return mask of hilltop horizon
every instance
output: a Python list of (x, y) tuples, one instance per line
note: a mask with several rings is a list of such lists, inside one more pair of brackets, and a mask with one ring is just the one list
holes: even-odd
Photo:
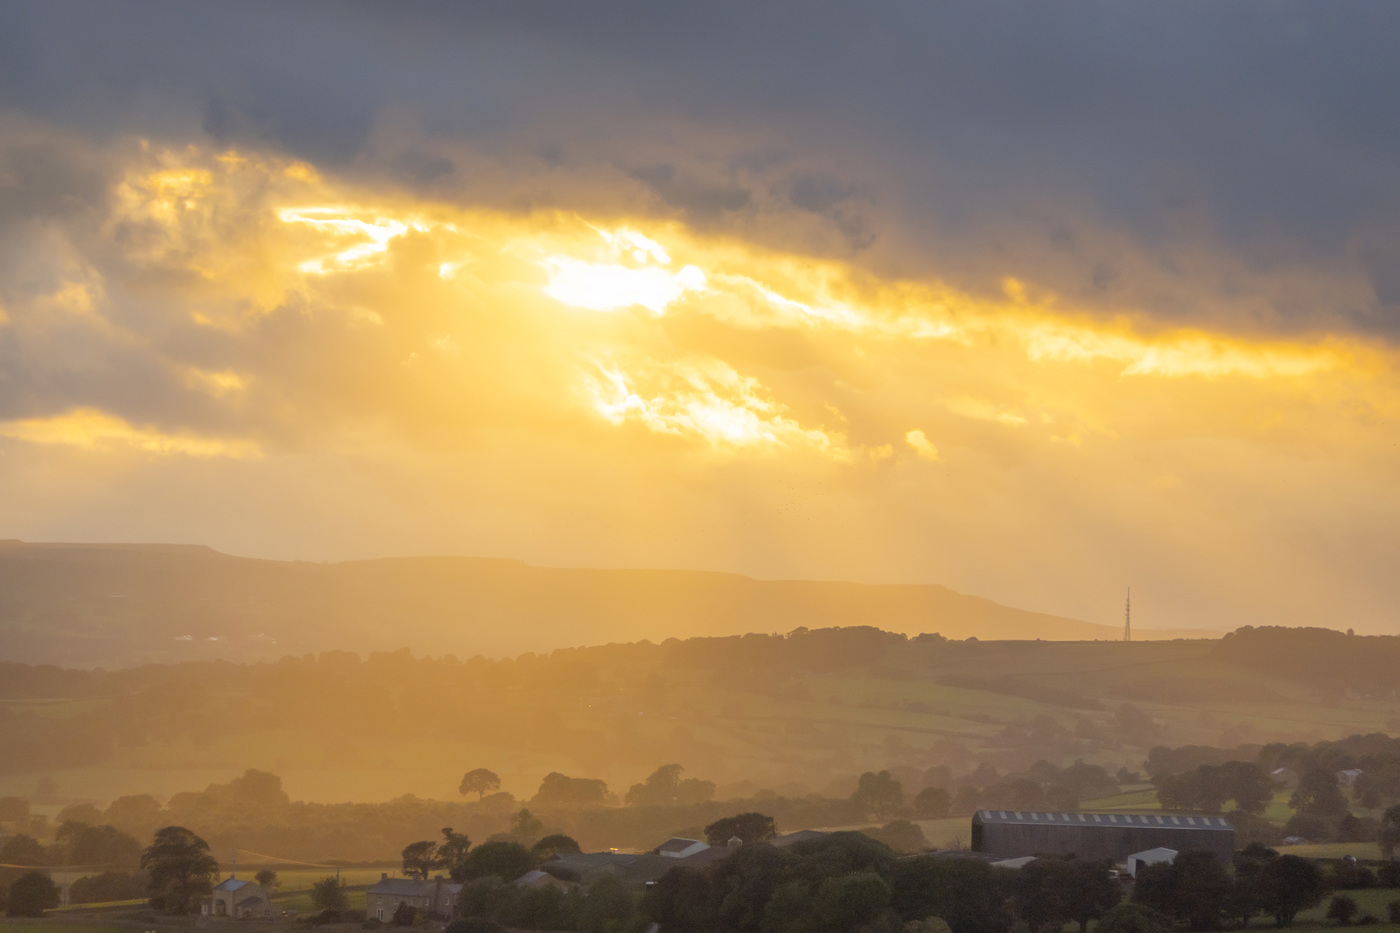
[[(826, 580), (773, 580), (711, 570), (547, 567), (512, 558), (436, 556), (394, 557), (332, 562), (284, 561), (230, 555), (199, 544), (29, 542), (2, 540), (0, 549), (0, 659), (112, 665), (199, 658), (261, 659), (306, 651), (410, 649), (496, 657), (605, 643), (863, 625), (908, 635), (935, 632), (952, 639), (1077, 641), (1121, 639), (1122, 628), (1018, 608), (935, 584), (887, 584)], [(1135, 627), (1134, 636), (1144, 640), (1219, 637), (1219, 631)]]

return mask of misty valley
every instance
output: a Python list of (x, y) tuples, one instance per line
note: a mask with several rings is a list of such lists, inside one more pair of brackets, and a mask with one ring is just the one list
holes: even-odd
[[(340, 872), (350, 912), (374, 898), (376, 872), (412, 875), (410, 849), (466, 886), (453, 897), (486, 896), (482, 912), (501, 918), (566, 916), (577, 930), (589, 894), (572, 907), (528, 905), (482, 887), (540, 871), (576, 893), (618, 883), (628, 918), (682, 909), (657, 887), (670, 864), (659, 849), (678, 840), (724, 853), (732, 829), (762, 815), (754, 842), (801, 861), (834, 846), (898, 889), (899, 858), (975, 855), (971, 819), (977, 812), (1226, 814), (1239, 850), (1357, 856), (1379, 867), (1400, 799), (1400, 722), (1393, 672), (1400, 663), (1400, 638), (1304, 629), (1243, 628), (1221, 639), (1126, 642), (978, 641), (852, 627), (607, 645), (492, 660), (336, 651), (263, 662), (201, 661), (110, 670), (0, 663), (0, 824), (7, 884), (34, 864), (64, 877), (70, 903), (142, 899), (147, 884), (138, 857), (152, 836), (176, 826), (198, 838), (223, 871), (279, 871), (288, 887), (276, 904), (312, 908), (311, 882)], [(1004, 929), (1019, 914), (1006, 906), (952, 926), (955, 932)], [(600, 873), (594, 853), (643, 853)], [(716, 863), (677, 867), (709, 878), (724, 870)], [(731, 929), (714, 917), (676, 929)]]

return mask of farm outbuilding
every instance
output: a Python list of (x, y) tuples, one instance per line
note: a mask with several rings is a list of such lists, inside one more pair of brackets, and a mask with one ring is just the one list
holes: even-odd
[(1010, 858), (1028, 855), (1078, 855), (1083, 857), (1106, 858), (1122, 863), (1130, 855), (1149, 849), (1164, 847), (1179, 851), (1206, 850), (1228, 863), (1235, 849), (1235, 829), (1227, 820), (1217, 816), (1179, 816), (1160, 814), (1142, 814), (981, 810), (972, 817), (972, 850)]
[(1169, 864), (1174, 863), (1175, 859), (1179, 852), (1174, 849), (1163, 847), (1159, 847), (1130, 855), (1127, 859), (1127, 872), (1129, 876), (1135, 877), (1139, 869), (1151, 865), (1164, 863)]

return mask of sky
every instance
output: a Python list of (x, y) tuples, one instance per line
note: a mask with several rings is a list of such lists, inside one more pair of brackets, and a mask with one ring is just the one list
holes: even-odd
[(191, 542), (247, 556), (325, 560), (428, 553), (512, 557), (550, 566), (706, 568), (766, 577), (938, 583), (1020, 607), (1113, 623), (1131, 584), (1137, 625), (1179, 628), (1289, 623), (1400, 633), (1400, 370), (1400, 61), (1391, 48), (1400, 8), (1386, 3), (1151, 4), (675, 3), (18, 3), (0, 6), (0, 536), (29, 540)]

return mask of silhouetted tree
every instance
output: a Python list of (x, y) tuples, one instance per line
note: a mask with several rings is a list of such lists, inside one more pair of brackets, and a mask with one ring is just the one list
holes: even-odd
[(16, 834), (5, 841), (4, 845), (0, 847), (0, 863), (23, 866), (37, 866), (45, 864), (45, 853), (43, 847), (36, 839), (24, 834)]
[(72, 903), (99, 903), (140, 898), (147, 891), (147, 880), (140, 875), (118, 871), (110, 871), (95, 875), (82, 877), (73, 881), (69, 888), (69, 898)]
[(1140, 868), (1135, 879), (1133, 901), (1144, 905), (1164, 915), (1187, 923), (1192, 930), (1209, 930), (1216, 926), (1225, 913), (1232, 888), (1231, 878), (1225, 868), (1212, 853), (1203, 851), (1187, 851), (1179, 854), (1173, 863), (1161, 863)]
[(275, 870), (265, 868), (258, 871), (255, 876), (255, 882), (269, 892), (274, 891), (278, 884), (278, 876)]
[(7, 911), (10, 916), (21, 917), (42, 917), (45, 910), (59, 906), (59, 895), (57, 887), (46, 873), (38, 871), (30, 871), (21, 875), (11, 884), (8, 895)]
[(1279, 927), (1290, 925), (1299, 912), (1314, 906), (1319, 902), (1324, 892), (1321, 870), (1312, 862), (1293, 855), (1284, 855), (1268, 862), (1259, 872), (1260, 902), (1264, 912), (1274, 917)]
[(464, 867), (464, 879), (472, 879), (495, 876), (506, 882), (510, 882), (532, 869), (535, 863), (530, 851), (518, 843), (510, 841), (489, 841), (474, 848), (468, 853)]
[(1231, 761), (1222, 765), (1222, 781), (1228, 798), (1234, 800), (1237, 809), (1255, 816), (1262, 814), (1272, 800), (1275, 791), (1272, 779), (1258, 764), (1251, 762)]
[(1354, 899), (1346, 895), (1336, 895), (1331, 900), (1326, 915), (1327, 919), (1336, 920), (1341, 926), (1350, 925), (1358, 912), (1358, 904)]
[(865, 870), (826, 878), (819, 885), (813, 905), (817, 930), (829, 933), (840, 933), (867, 928), (891, 910), (892, 888), (888, 881), (876, 871)]
[(1277, 852), (1258, 843), (1253, 843), (1234, 855), (1235, 872), (1234, 883), (1225, 907), (1225, 916), (1238, 922), (1242, 928), (1263, 908), (1260, 873), (1267, 864), (1278, 857)]
[(947, 790), (941, 787), (925, 787), (916, 794), (912, 802), (913, 808), (916, 816), (922, 819), (941, 819), (947, 817), (950, 811), (952, 802), (951, 796)]
[(459, 793), (464, 795), (473, 792), (478, 793), (480, 801), (487, 792), (492, 792), (499, 789), (501, 782), (499, 776), (486, 768), (478, 768), (465, 773), (459, 786)]
[(1009, 923), (1008, 907), (1012, 900), (1015, 873), (1002, 869), (994, 869), (984, 862), (965, 859), (942, 859), (925, 856), (900, 860), (892, 866), (893, 895), (892, 906), (905, 920), (915, 920), (930, 916), (941, 916), (956, 933), (1004, 933)]
[(442, 831), (443, 841), (438, 845), (437, 860), (448, 872), (453, 881), (459, 883), (464, 880), (466, 871), (466, 859), (472, 845), (468, 835), (455, 832), (452, 827), (444, 827)]
[(536, 842), (531, 848), (531, 853), (537, 860), (543, 861), (559, 854), (580, 853), (581, 849), (578, 842), (568, 835), (556, 833), (545, 836)]
[(523, 808), (512, 817), (510, 834), (523, 844), (530, 844), (539, 837), (543, 830), (543, 823), (528, 810)]
[(1298, 787), (1288, 802), (1300, 815), (1330, 821), (1338, 820), (1348, 813), (1348, 804), (1338, 785), (1335, 772), (1315, 766), (1300, 776)]
[(134, 871), (139, 864), (141, 849), (140, 843), (133, 837), (112, 826), (80, 826), (66, 834), (60, 830), (59, 841), (65, 844), (67, 864), (83, 866), (100, 866), (122, 871)]
[(312, 884), (311, 897), (313, 905), (323, 911), (341, 911), (345, 909), (348, 903), (347, 895), (339, 879), (334, 876), (328, 876)]
[(1379, 824), (1377, 840), (1382, 856), (1387, 859), (1393, 858), (1396, 850), (1400, 845), (1400, 803), (1386, 809), (1381, 818)]
[(210, 894), (218, 865), (210, 854), (208, 843), (188, 829), (180, 826), (169, 826), (156, 831), (152, 844), (143, 851), (140, 862), (142, 869), (150, 875), (150, 903), (152, 907), (170, 914), (186, 914), (202, 899)]
[(540, 806), (548, 806), (578, 808), (602, 805), (608, 798), (606, 782), (597, 779), (573, 778), (558, 772), (552, 772), (544, 777), (533, 803)]
[(897, 812), (903, 803), (903, 790), (899, 782), (895, 780), (887, 769), (880, 772), (865, 772), (859, 778), (857, 787), (850, 799), (867, 814), (877, 819), (885, 819)]
[(642, 783), (633, 785), (625, 796), (625, 802), (630, 806), (663, 806), (692, 805), (705, 802), (713, 797), (715, 786), (713, 782), (696, 779), (682, 779), (683, 766), (679, 764), (670, 764), (659, 767)]
[(732, 838), (737, 837), (747, 844), (762, 842), (773, 839), (777, 833), (774, 818), (757, 812), (747, 812), (720, 819), (704, 827), (705, 840), (712, 846), (723, 846)]
[(430, 840), (421, 840), (408, 845), (401, 851), (402, 869), (407, 876), (426, 880), (434, 870), (443, 867), (443, 859), (439, 856), (437, 844)]
[(1086, 930), (1088, 922), (1101, 916), (1121, 900), (1121, 890), (1110, 875), (1108, 862), (1090, 859), (1045, 857), (1030, 863), (1021, 870), (1016, 878), (1021, 917), (1035, 928), (1048, 923), (1060, 925), (1068, 921), (1078, 922), (1082, 931)]

